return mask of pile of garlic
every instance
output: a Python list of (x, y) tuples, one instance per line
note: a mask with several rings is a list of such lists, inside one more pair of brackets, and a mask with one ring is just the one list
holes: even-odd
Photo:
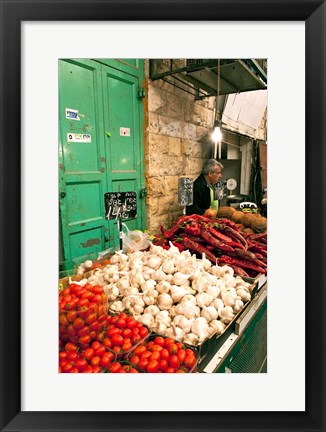
[(251, 285), (238, 276), (234, 276), (232, 267), (213, 265), (204, 255), (200, 260), (188, 250), (180, 252), (172, 243), (169, 250), (151, 244), (148, 251), (138, 251), (126, 254), (121, 251), (116, 252), (110, 259), (110, 264), (101, 269), (97, 269), (86, 281), (103, 286), (108, 296), (110, 311), (115, 312), (127, 311), (151, 330), (167, 337), (171, 337), (189, 344), (196, 346), (215, 333), (219, 335), (223, 333), (227, 325), (251, 298), (250, 289)]

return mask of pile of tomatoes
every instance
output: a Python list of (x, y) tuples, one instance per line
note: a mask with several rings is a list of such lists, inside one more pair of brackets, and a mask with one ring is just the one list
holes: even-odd
[(64, 342), (78, 343), (81, 349), (86, 349), (90, 347), (90, 343), (96, 339), (96, 335), (105, 327), (108, 307), (107, 300), (107, 295), (103, 292), (103, 287), (86, 283), (82, 288), (80, 285), (72, 283), (66, 288), (59, 292), (59, 337)]
[(149, 373), (185, 373), (194, 372), (197, 364), (197, 355), (195, 351), (190, 348), (187, 348), (183, 343), (175, 341), (173, 338), (166, 338), (159, 336), (151, 336), (145, 340), (132, 350), (128, 357), (129, 362), (141, 371)]
[(59, 351), (59, 373), (102, 373), (107, 371), (110, 366), (114, 363), (116, 359), (114, 354), (111, 350), (107, 350), (104, 345), (96, 341), (91, 344), (91, 347), (81, 351), (78, 345), (71, 342), (67, 342), (62, 350)]

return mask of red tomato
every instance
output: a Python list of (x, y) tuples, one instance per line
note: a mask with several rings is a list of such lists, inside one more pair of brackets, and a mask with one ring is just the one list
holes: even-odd
[(64, 313), (63, 313), (59, 315), (59, 323), (62, 325), (67, 326), (69, 322), (68, 323), (67, 315)]
[(146, 347), (144, 345), (140, 345), (136, 347), (133, 352), (134, 352), (135, 355), (140, 355), (144, 352), (146, 351)]
[(156, 360), (153, 360), (149, 361), (149, 362), (146, 367), (147, 372), (152, 373), (156, 373), (158, 371), (159, 367), (159, 362)]
[(144, 359), (140, 359), (138, 365), (139, 368), (143, 370), (145, 370), (148, 363), (149, 363), (147, 359), (145, 357)]
[(166, 348), (170, 343), (175, 343), (175, 340), (174, 339), (170, 337), (171, 338), (166, 338), (165, 340), (165, 344)]
[(59, 360), (66, 359), (68, 354), (68, 352), (66, 351), (60, 351), (59, 354)]
[(154, 343), (156, 345), (161, 345), (159, 346), (163, 347), (165, 343), (165, 339), (163, 337), (159, 336), (157, 336), (156, 338), (155, 336)]
[(86, 289), (82, 287), (79, 287), (79, 289), (75, 291), (76, 296), (80, 298), (81, 298), (82, 294), (84, 294), (86, 291)]
[(160, 352), (161, 359), (168, 360), (170, 356), (170, 355), (167, 349), (165, 348), (163, 348)]
[(152, 345), (152, 349), (153, 353), (155, 351), (162, 351), (162, 349), (163, 349), (161, 345), (155, 344)]
[(79, 359), (75, 361), (75, 365), (80, 372), (85, 370), (87, 368), (88, 364), (88, 363), (85, 359), (81, 358), (79, 358)]
[(95, 367), (100, 365), (101, 357), (96, 355), (97, 356), (92, 357), (91, 361), (90, 359), (90, 364), (94, 367)]
[(79, 356), (77, 352), (76, 351), (72, 351), (72, 352), (67, 353), (67, 358), (66, 356), (67, 361), (71, 361), (73, 362), (77, 360)]
[(102, 331), (96, 334), (96, 340), (100, 342), (102, 342), (104, 340), (105, 336), (105, 332), (103, 331)]
[(64, 289), (63, 289), (60, 294), (62, 294), (64, 297), (66, 294), (70, 294), (70, 288), (68, 287)]
[(92, 285), (90, 283), (86, 283), (84, 286), (85, 289), (88, 290), (92, 291)]
[(72, 310), (68, 312), (67, 312), (66, 316), (68, 321), (71, 322), (72, 322), (76, 319), (78, 314), (76, 310)]
[(92, 298), (92, 302), (96, 303), (100, 303), (104, 300), (102, 300), (102, 296), (99, 294), (94, 294)]
[(96, 322), (97, 319), (97, 315), (94, 313), (90, 313), (86, 318), (85, 320), (87, 324), (91, 324), (95, 322)]
[(87, 360), (88, 361), (90, 361), (94, 356), (95, 352), (93, 348), (89, 348), (85, 350), (81, 355), (81, 357)]
[(125, 329), (126, 325), (127, 324), (125, 319), (121, 318), (119, 318), (115, 323), (116, 327), (118, 327), (120, 329)]
[(112, 337), (115, 334), (120, 334), (120, 332), (121, 330), (114, 326), (109, 326), (108, 330), (107, 331), (108, 336)]
[(78, 368), (77, 367), (73, 367), (70, 371), (70, 373), (79, 373)]
[(115, 358), (115, 356), (112, 351), (107, 351), (104, 355), (109, 358), (110, 358), (111, 363)]
[(96, 285), (92, 287), (91, 291), (95, 294), (102, 294), (103, 292), (103, 287)]
[(93, 369), (91, 365), (88, 365), (83, 371), (83, 373), (93, 373)]
[(179, 369), (180, 365), (180, 361), (177, 356), (178, 355), (172, 354), (170, 357), (169, 361), (168, 359), (169, 365), (169, 366), (175, 368), (175, 369)]
[(194, 365), (195, 367), (196, 362), (196, 358), (193, 352), (191, 353), (193, 354), (189, 354), (185, 357), (184, 362), (185, 366), (187, 366), (190, 370)]
[(129, 316), (124, 312), (122, 312), (119, 314), (119, 318), (126, 319), (130, 318), (130, 316)]
[(79, 329), (77, 333), (79, 337), (83, 337), (84, 336), (89, 335), (90, 331), (89, 327), (87, 326), (82, 327), (81, 329)]
[(115, 373), (119, 372), (122, 368), (121, 364), (119, 362), (115, 362), (111, 364), (108, 369), (110, 372)]
[(121, 345), (122, 350), (126, 352), (131, 350), (133, 346), (131, 342), (125, 341), (122, 345), (122, 347)]
[(129, 373), (139, 373), (139, 371), (135, 368), (131, 367), (129, 371)]
[(139, 333), (139, 335), (143, 338), (149, 334), (149, 330), (145, 327), (141, 327), (143, 328), (140, 328)]
[(194, 351), (188, 348), (186, 349), (185, 350), (186, 354), (189, 355), (194, 355)]
[(94, 350), (95, 350), (101, 346), (100, 342), (96, 341), (94, 341), (91, 346)]
[(62, 367), (62, 371), (65, 373), (70, 373), (72, 368), (74, 367), (74, 366), (73, 362), (69, 362), (67, 363)]
[(135, 355), (134, 355), (129, 359), (131, 360), (129, 360), (131, 364), (136, 365), (138, 365), (140, 359), (139, 356)]
[(67, 336), (68, 334), (70, 338), (71, 337), (72, 337), (77, 335), (77, 331), (73, 326), (72, 324), (69, 324), (66, 329)]
[(131, 338), (133, 334), (132, 330), (128, 328), (125, 328), (121, 333), (121, 335), (125, 338)]
[(183, 363), (186, 357), (186, 353), (184, 349), (180, 349), (177, 353), (177, 356), (180, 361), (180, 363)]
[(138, 344), (141, 340), (141, 337), (138, 335), (134, 335), (133, 337), (132, 335), (131, 341), (133, 345), (134, 345)]
[(119, 345), (119, 346), (123, 344), (124, 340), (123, 336), (122, 336), (119, 334), (113, 334), (112, 338), (111, 336), (112, 344), (115, 345)]
[(169, 365), (168, 364), (167, 360), (163, 359), (162, 359), (160, 360), (159, 361), (159, 370), (164, 371), (168, 368)]
[(89, 335), (86, 335), (79, 338), (79, 343), (82, 345), (86, 345), (90, 343), (91, 341), (91, 339)]
[(101, 370), (100, 366), (93, 366), (93, 373), (101, 373), (102, 369)]
[(181, 342), (177, 342), (176, 344), (178, 348), (178, 350), (183, 349), (185, 349), (185, 345)]
[(90, 331), (98, 331), (100, 326), (98, 321), (93, 322), (91, 325), (90, 323), (89, 329), (90, 327)]
[(119, 345), (114, 345), (112, 348), (112, 349), (116, 354), (120, 354), (122, 350), (122, 347)]
[(86, 292), (84, 292), (81, 296), (81, 298), (85, 298), (90, 300), (94, 295), (91, 291), (86, 290)]
[(69, 342), (67, 344), (66, 342), (65, 349), (67, 352), (72, 351), (76, 351), (78, 350), (78, 346), (76, 344)]
[(112, 346), (112, 342), (110, 338), (106, 337), (103, 340), (103, 345), (107, 348), (111, 348)]
[(170, 343), (167, 348), (170, 354), (176, 354), (178, 352), (178, 348), (176, 344), (174, 343)]
[(97, 348), (95, 348), (95, 355), (100, 356), (102, 356), (106, 351), (106, 349), (104, 345), (101, 345)]
[(148, 350), (145, 350), (142, 354), (141, 352), (140, 358), (143, 359), (149, 359), (149, 358), (152, 354), (152, 352)]
[(78, 318), (75, 319), (73, 323), (73, 327), (77, 330), (82, 328), (85, 324), (85, 322), (83, 318), (78, 317)]
[(136, 327), (137, 323), (137, 321), (132, 317), (128, 317), (127, 320), (127, 327), (131, 329), (134, 329)]
[(166, 368), (165, 373), (175, 373), (175, 368), (171, 367), (167, 367), (169, 368)]
[(101, 358), (100, 363), (101, 367), (106, 368), (110, 365), (112, 360), (110, 356), (106, 355), (108, 354), (106, 352)]
[(155, 360), (159, 361), (161, 359), (160, 352), (158, 351), (153, 351), (150, 357), (149, 358), (150, 362), (151, 360)]
[(175, 372), (178, 373), (185, 373), (185, 371), (181, 369), (179, 369)]

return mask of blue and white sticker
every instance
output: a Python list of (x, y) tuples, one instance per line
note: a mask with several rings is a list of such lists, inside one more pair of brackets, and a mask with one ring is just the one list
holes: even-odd
[(79, 122), (80, 118), (79, 115), (79, 111), (74, 109), (66, 108), (66, 118), (70, 120), (78, 120)]
[(89, 134), (83, 134), (71, 133), (67, 133), (67, 140), (68, 142), (83, 143), (91, 143), (91, 135)]

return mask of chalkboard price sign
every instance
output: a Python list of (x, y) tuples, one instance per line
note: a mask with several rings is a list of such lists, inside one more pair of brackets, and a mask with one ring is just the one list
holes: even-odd
[(136, 192), (109, 192), (104, 194), (105, 201), (106, 220), (129, 219), (133, 219), (137, 217), (137, 199)]
[(187, 206), (192, 204), (193, 202), (193, 181), (191, 178), (185, 177), (180, 177), (178, 180), (178, 202), (180, 206)]

